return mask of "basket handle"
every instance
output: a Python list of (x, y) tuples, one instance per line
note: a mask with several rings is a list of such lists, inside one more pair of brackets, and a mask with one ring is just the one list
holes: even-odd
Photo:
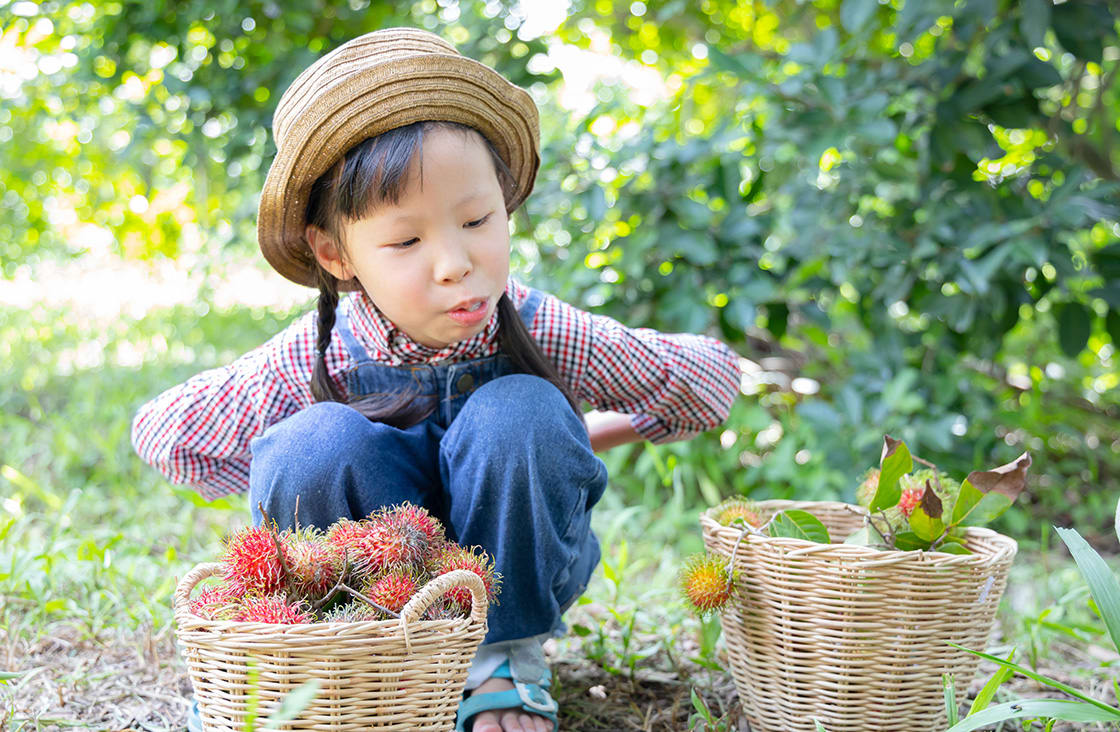
[(224, 568), (221, 563), (202, 563), (197, 565), (184, 576), (177, 584), (174, 597), (174, 607), (176, 612), (185, 611), (188, 605), (190, 595), (200, 581), (209, 577), (223, 572)]
[(401, 611), (399, 622), (405, 627), (419, 618), (435, 600), (454, 587), (463, 586), (470, 590), (472, 597), (471, 621), (475, 623), (485, 623), (489, 603), (485, 586), (481, 578), (474, 572), (462, 569), (456, 569), (436, 577), (423, 586), (408, 602)]

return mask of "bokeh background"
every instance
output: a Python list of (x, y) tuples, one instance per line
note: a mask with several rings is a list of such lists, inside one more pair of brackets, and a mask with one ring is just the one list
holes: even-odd
[[(850, 500), (863, 472), (877, 463), (884, 433), (957, 477), (1032, 453), (1030, 489), (998, 525), (1049, 564), (1052, 525), (1075, 526), (1098, 548), (1116, 550), (1112, 519), (1120, 484), (1120, 43), (1117, 7), (1103, 0), (633, 0), (326, 2), (116, 0), (103, 2), (0, 0), (0, 537), (0, 617), (9, 660), (63, 628), (80, 639), (166, 637), (173, 576), (213, 553), (222, 532), (246, 518), (243, 497), (205, 504), (186, 488), (170, 486), (132, 454), (128, 430), (135, 407), (170, 385), (252, 349), (313, 304), (313, 292), (288, 284), (264, 266), (255, 244), (256, 199), (273, 152), (271, 113), (285, 86), (315, 58), (359, 33), (398, 23), (431, 29), (532, 92), (541, 110), (543, 164), (534, 193), (515, 222), (514, 267), (526, 282), (633, 326), (714, 334), (742, 355), (742, 393), (726, 426), (684, 444), (618, 447), (605, 456), (614, 477), (598, 521), (609, 552), (589, 601), (609, 606), (603, 624), (632, 629), (647, 603), (627, 604), (625, 589), (648, 575), (661, 606), (670, 602), (674, 558), (700, 547), (696, 513), (726, 495)], [(576, 625), (601, 644), (585, 658), (623, 670), (656, 653), (591, 624)], [(1036, 660), (1046, 658), (1044, 610), (1066, 590), (1043, 588), (1008, 623), (1032, 629)], [(701, 648), (713, 653), (713, 632), (701, 628)]]

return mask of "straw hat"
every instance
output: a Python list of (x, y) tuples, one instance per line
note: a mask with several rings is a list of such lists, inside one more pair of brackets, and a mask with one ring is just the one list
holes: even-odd
[(370, 137), (419, 121), (450, 121), (474, 128), (490, 141), (513, 174), (517, 187), (508, 205), (509, 212), (519, 207), (532, 189), (539, 162), (539, 126), (537, 109), (529, 94), (487, 66), (459, 54), (453, 46), (432, 33), (407, 27), (379, 30), (351, 40), (315, 62), (297, 77), (279, 100), (272, 124), (277, 150), (260, 197), (258, 217), (258, 243), (266, 259), (283, 276), (299, 284), (315, 286), (313, 255), (303, 238), (306, 209), (312, 184), (352, 147)]

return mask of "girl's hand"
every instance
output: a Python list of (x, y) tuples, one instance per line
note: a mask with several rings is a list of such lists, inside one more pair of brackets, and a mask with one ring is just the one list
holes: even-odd
[(584, 416), (588, 430), (593, 451), (599, 452), (619, 445), (641, 441), (643, 437), (632, 428), (630, 421), (630, 415), (612, 412), (589, 411)]

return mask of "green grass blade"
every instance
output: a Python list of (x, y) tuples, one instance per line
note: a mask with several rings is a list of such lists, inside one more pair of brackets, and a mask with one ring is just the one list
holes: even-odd
[(1050, 718), (1073, 722), (1113, 722), (1120, 721), (1120, 711), (1111, 713), (1092, 705), (1072, 700), (1019, 700), (988, 708), (976, 714), (971, 714), (959, 723), (949, 728), (946, 732), (967, 732), (1009, 719), (1020, 718)]
[(955, 683), (955, 677), (951, 674), (943, 673), (942, 678), (947, 720), (950, 725), (956, 724), (959, 719), (959, 705), (957, 701)]
[(1115, 575), (1096, 551), (1092, 549), (1076, 530), (1056, 528), (1057, 533), (1069, 550), (1086, 580), (1116, 649), (1120, 651), (1120, 583)]
[(1120, 720), (1120, 710), (1105, 703), (1086, 695), (1077, 689), (1061, 682), (1014, 663), (986, 653), (966, 648), (954, 643), (948, 643), (950, 645), (1014, 671), (1046, 685), (1064, 692), (1098, 708), (1113, 714), (1109, 719)]
[[(1013, 676), (1014, 671), (1006, 666), (1001, 666), (988, 680), (977, 695), (972, 704), (966, 716), (970, 716), (984, 709), (990, 704), (998, 689), (1002, 684)], [(1006, 659), (1010, 663), (1014, 655), (1014, 648)]]

